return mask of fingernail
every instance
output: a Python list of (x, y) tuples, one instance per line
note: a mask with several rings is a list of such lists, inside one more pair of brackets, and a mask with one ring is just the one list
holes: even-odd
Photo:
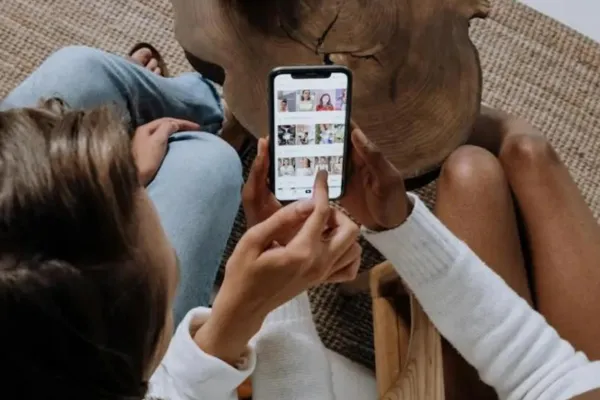
[(308, 199), (309, 200), (301, 200), (296, 203), (296, 208), (298, 213), (304, 215), (309, 214), (313, 211), (314, 207), (314, 203), (312, 200)]

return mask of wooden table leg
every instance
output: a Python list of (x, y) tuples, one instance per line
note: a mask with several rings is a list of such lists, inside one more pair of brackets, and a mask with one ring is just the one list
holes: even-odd
[(391, 279), (399, 281), (398, 276), (390, 273), (393, 269), (388, 262), (377, 266), (370, 271), (371, 294), (372, 300), (373, 320), (377, 385), (379, 396), (383, 396), (394, 387), (403, 368), (408, 350), (410, 334), (409, 326), (400, 318), (394, 305), (394, 296), (386, 296), (387, 292), (384, 288), (389, 284)]
[(407, 363), (395, 385), (383, 396), (381, 400), (445, 400), (445, 393), (443, 367), (442, 344), (440, 335), (414, 297), (411, 296), (411, 329)]
[(390, 400), (445, 400), (442, 346), (441, 336), (413, 295), (410, 295), (410, 325), (402, 318), (395, 302), (400, 298), (406, 296), (406, 292), (398, 288), (402, 284), (391, 264), (387, 262), (374, 267), (369, 273), (370, 291), (372, 299), (377, 385), (378, 392), (381, 399)]

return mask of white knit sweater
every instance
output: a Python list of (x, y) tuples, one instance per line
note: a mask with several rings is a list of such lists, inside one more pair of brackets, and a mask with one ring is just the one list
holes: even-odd
[[(600, 362), (590, 362), (584, 354), (576, 352), (570, 344), (560, 338), (555, 330), (467, 247), (437, 220), (417, 197), (411, 196), (416, 206), (408, 219), (400, 228), (380, 233), (364, 232), (364, 236), (391, 261), (439, 330), (478, 371), (485, 382), (494, 387), (502, 399), (558, 400), (567, 399), (600, 387)], [(200, 308), (191, 311), (179, 327), (162, 364), (151, 379), (151, 395), (171, 400), (235, 400), (237, 386), (252, 374), (254, 400), (326, 400), (330, 399), (357, 400), (377, 399), (373, 376), (365, 370), (325, 349), (318, 337), (313, 321), (307, 296), (304, 294), (271, 313), (250, 346), (251, 350), (245, 367), (237, 369), (202, 352), (193, 341), (188, 329), (192, 318), (206, 319), (210, 314), (210, 309)]]

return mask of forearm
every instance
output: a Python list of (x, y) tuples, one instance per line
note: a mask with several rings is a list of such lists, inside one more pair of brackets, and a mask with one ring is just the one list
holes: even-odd
[[(227, 331), (223, 330), (228, 322), (214, 315), (207, 309), (198, 309), (190, 313), (179, 328), (162, 363), (153, 376), (151, 382), (151, 394), (163, 398), (192, 400), (207, 399), (223, 400), (236, 399), (236, 388), (252, 374), (253, 379), (253, 395), (258, 399), (271, 400), (284, 398), (329, 400), (334, 398), (331, 370), (325, 349), (321, 342), (313, 322), (307, 293), (302, 294), (268, 314), (260, 331), (248, 342), (246, 333), (238, 334), (234, 325), (227, 325)], [(245, 321), (253, 325), (251, 320), (238, 316), (240, 329), (248, 333), (248, 328), (243, 326)], [(260, 354), (259, 362), (254, 354)]]
[[(377, 234), (366, 234), (367, 239), (379, 249), (394, 265), (439, 330), (468, 361), (477, 368), (483, 380), (494, 387), (502, 398), (526, 399), (559, 399), (568, 394), (578, 394), (577, 390), (589, 383), (590, 377), (584, 377), (590, 363), (583, 354), (579, 354), (566, 342), (560, 339), (555, 330), (502, 280), (433, 216), (420, 201), (416, 200), (415, 208), (406, 223), (395, 230)], [(587, 382), (578, 381), (579, 377)]]
[(239, 361), (248, 351), (248, 344), (253, 336), (258, 332), (262, 324), (264, 318), (255, 316), (234, 314), (223, 316), (213, 314), (211, 317), (199, 326), (192, 328), (193, 339), (197, 346), (206, 353), (223, 361), (231, 365), (235, 366)]
[(250, 376), (254, 370), (256, 363), (256, 356), (251, 347), (246, 347), (246, 351), (241, 352), (236, 362), (226, 362), (202, 350), (193, 336), (196, 330), (205, 324), (211, 317), (211, 309), (197, 308), (188, 313), (178, 328), (160, 365), (151, 377), (149, 395), (156, 398), (162, 398), (174, 400), (237, 400), (237, 387)]

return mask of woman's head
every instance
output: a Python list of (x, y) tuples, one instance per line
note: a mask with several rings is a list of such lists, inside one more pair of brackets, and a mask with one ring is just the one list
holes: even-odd
[(303, 167), (306, 168), (310, 168), (311, 164), (311, 162), (309, 158), (306, 157), (302, 159)]
[(310, 101), (311, 99), (311, 94), (310, 90), (303, 90), (301, 100), (304, 101)]
[(327, 162), (327, 158), (325, 157), (320, 157), (319, 159), (319, 163), (324, 164), (328, 163)]
[(328, 94), (323, 94), (320, 99), (320, 105), (324, 106), (327, 105), (331, 105), (331, 96)]
[(70, 398), (105, 399), (144, 398), (145, 382), (163, 353), (170, 332), (170, 303), (177, 284), (176, 261), (150, 201), (140, 186), (130, 148), (130, 138), (120, 118), (107, 108), (88, 111), (66, 111), (56, 99), (36, 109), (23, 109), (0, 112), (0, 277), (0, 343), (3, 362), (10, 366), (5, 374), (3, 391), (14, 389), (23, 398)]
[(287, 109), (287, 101), (286, 99), (282, 99), (280, 102), (280, 110), (282, 111), (286, 111)]
[(283, 161), (283, 166), (288, 166), (290, 162), (291, 161), (287, 158), (284, 158)]

